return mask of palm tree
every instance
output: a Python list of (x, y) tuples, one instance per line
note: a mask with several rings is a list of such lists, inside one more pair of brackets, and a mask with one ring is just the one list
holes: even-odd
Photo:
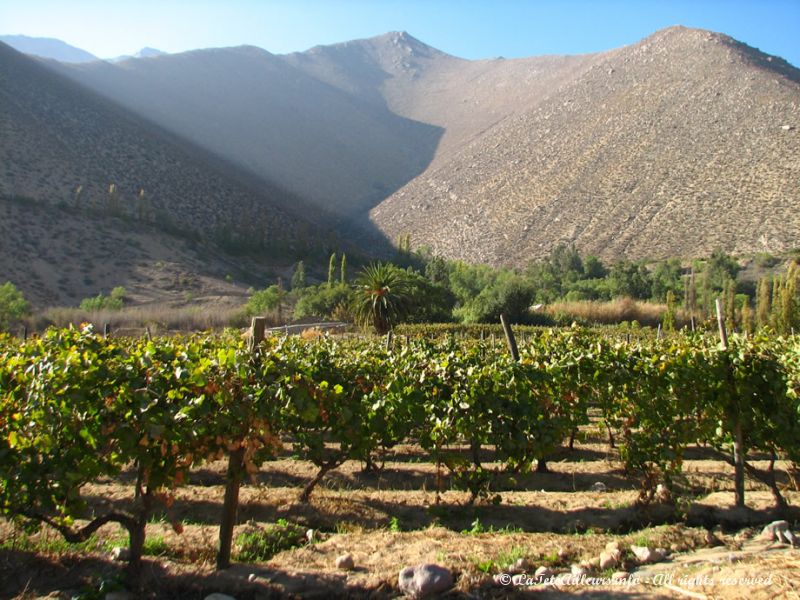
[(357, 322), (365, 326), (372, 325), (378, 335), (384, 335), (391, 329), (394, 322), (406, 312), (410, 299), (410, 287), (404, 271), (389, 263), (374, 263), (362, 269), (356, 280), (356, 293), (353, 310)]

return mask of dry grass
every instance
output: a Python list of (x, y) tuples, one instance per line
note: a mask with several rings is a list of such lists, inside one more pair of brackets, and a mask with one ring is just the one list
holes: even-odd
[[(609, 302), (580, 301), (574, 302), (559, 302), (546, 306), (546, 312), (554, 317), (565, 315), (581, 321), (596, 324), (615, 324), (636, 321), (642, 325), (656, 326), (661, 322), (667, 305), (655, 303), (637, 301), (630, 298), (620, 298)], [(689, 322), (689, 315), (680, 309), (676, 315), (677, 327), (683, 326)]]
[(166, 331), (189, 331), (218, 330), (227, 327), (244, 327), (247, 323), (246, 315), (241, 308), (231, 307), (198, 306), (174, 307), (160, 305), (145, 305), (114, 311), (110, 310), (88, 311), (79, 308), (61, 307), (47, 309), (33, 324), (35, 329), (42, 329), (50, 324), (59, 327), (84, 323), (91, 323), (100, 331), (106, 323), (110, 325), (113, 332), (120, 333), (130, 330), (136, 330), (140, 334), (147, 326), (153, 334)]

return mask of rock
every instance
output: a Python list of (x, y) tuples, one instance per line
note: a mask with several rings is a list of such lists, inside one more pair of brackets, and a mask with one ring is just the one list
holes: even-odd
[(645, 546), (631, 546), (631, 550), (635, 557), (640, 564), (649, 564), (663, 561), (666, 557), (666, 551), (662, 549), (653, 550)]
[(599, 561), (599, 565), (598, 565), (601, 570), (604, 570), (617, 567), (619, 565), (621, 557), (620, 551), (614, 552), (605, 551), (600, 554)]
[(621, 545), (619, 541), (614, 540), (607, 543), (604, 549), (608, 552), (621, 553), (622, 549)]
[(316, 539), (316, 532), (315, 530), (311, 528), (307, 530), (305, 535), (308, 542), (311, 543)]
[(587, 576), (589, 575), (590, 571), (586, 566), (577, 564), (573, 564), (571, 567), (571, 572), (572, 576), (576, 577)]
[(711, 530), (707, 530), (704, 538), (704, 542), (707, 547), (714, 547), (724, 545), (724, 544)]
[(236, 600), (235, 598), (229, 595), (221, 593), (216, 592), (208, 595), (203, 600)]
[(549, 579), (553, 577), (554, 573), (549, 567), (545, 566), (540, 566), (535, 572), (535, 578), (539, 581)]
[(623, 581), (627, 580), (630, 576), (629, 572), (623, 571), (618, 571), (613, 573), (611, 577), (612, 581)]
[(565, 561), (571, 557), (572, 555), (572, 550), (569, 548), (559, 548), (557, 552), (557, 555), (560, 561)]
[(527, 559), (523, 558), (519, 558), (512, 564), (514, 565), (509, 565), (509, 572), (516, 573), (525, 573), (530, 569), (530, 565)]
[(790, 131), (794, 129), (794, 126), (790, 125), (784, 125), (780, 128), (785, 131)]
[(401, 591), (412, 598), (423, 598), (436, 593), (444, 592), (453, 586), (453, 578), (450, 570), (435, 564), (420, 564), (413, 567), (406, 567), (399, 572), (398, 585)]
[(607, 490), (607, 486), (602, 482), (596, 482), (590, 487), (591, 491), (596, 492), (606, 492)]
[(113, 548), (110, 554), (111, 559), (115, 561), (122, 561), (120, 562), (128, 561), (130, 557), (130, 552), (129, 548), (123, 547), (118, 547)]
[(776, 541), (780, 543), (786, 542), (794, 546), (798, 544), (798, 538), (791, 530), (788, 521), (783, 520), (779, 521), (776, 521), (766, 525), (759, 536), (760, 540), (771, 542)]
[(352, 554), (345, 554), (337, 557), (335, 561), (336, 568), (344, 570), (350, 570), (354, 569), (354, 560)]
[(248, 575), (248, 582), (255, 582), (258, 578), (256, 574), (254, 573), (252, 573)]

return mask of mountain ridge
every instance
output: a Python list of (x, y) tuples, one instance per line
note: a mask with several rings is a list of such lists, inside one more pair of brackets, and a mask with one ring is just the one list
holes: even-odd
[[(794, 244), (799, 192), (789, 183), (797, 176), (797, 137), (800, 72), (788, 63), (719, 33), (675, 25), (625, 47), (589, 54), (471, 61), (446, 54), (401, 31), (280, 55), (252, 46), (201, 50), (115, 64), (62, 65), (48, 62), (48, 67), (250, 174), (253, 182), (275, 182), (306, 202), (343, 232), (368, 231), (365, 240), (395, 239), (411, 233), (414, 246), (428, 246), (445, 257), (518, 266), (544, 255), (556, 244), (566, 243), (609, 259), (701, 255), (718, 246), (730, 251), (780, 251)], [(739, 210), (742, 224), (727, 215)]]

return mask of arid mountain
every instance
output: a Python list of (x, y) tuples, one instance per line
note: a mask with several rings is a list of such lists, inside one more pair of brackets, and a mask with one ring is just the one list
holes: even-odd
[(414, 245), (429, 245), (435, 252), (453, 258), (501, 264), (521, 264), (546, 254), (557, 243), (573, 243), (581, 250), (607, 259), (704, 255), (717, 246), (735, 253), (784, 250), (798, 245), (800, 219), (800, 71), (779, 58), (769, 57), (724, 35), (677, 27), (659, 32), (635, 45), (595, 56), (590, 67), (564, 80), (548, 97), (493, 126), (438, 162), (371, 212), (372, 219), (391, 239), (408, 232)]
[[(446, 257), (500, 264), (522, 264), (546, 254), (555, 244), (568, 243), (607, 259), (702, 255), (719, 246), (730, 252), (780, 251), (798, 245), (800, 196), (796, 184), (800, 168), (800, 72), (781, 59), (768, 56), (720, 34), (674, 26), (634, 45), (593, 55), (468, 61), (445, 54), (400, 31), (279, 57), (254, 47), (215, 49), (107, 63), (77, 65), (47, 64), (74, 80), (247, 172), (250, 190), (271, 180), (313, 204), (310, 218), (347, 227), (371, 228), (391, 240), (409, 233), (415, 246), (426, 245)], [(217, 217), (231, 214), (224, 206)]]
[[(203, 273), (211, 273), (225, 258), (219, 248), (230, 250), (256, 249), (270, 255), (286, 255), (329, 238), (300, 215), (309, 212), (301, 200), (286, 191), (250, 175), (165, 132), (56, 73), (40, 63), (0, 43), (0, 185), (0, 228), (4, 229), (0, 259), (0, 282), (10, 278), (38, 303), (66, 302), (87, 291), (93, 284), (108, 290), (106, 283), (70, 279), (68, 272), (82, 264), (109, 263), (126, 254), (125, 239), (133, 246), (147, 240), (150, 247), (140, 254), (173, 261), (189, 255), (181, 250), (186, 243), (220, 258), (208, 261)], [(44, 227), (53, 217), (42, 206), (63, 209), (62, 223)], [(68, 234), (74, 243), (69, 251), (56, 251), (64, 246), (48, 236)], [(32, 226), (31, 213), (35, 208), (48, 214), (40, 226)], [(126, 285), (122, 269), (112, 269), (112, 285)], [(64, 283), (46, 275), (51, 271), (67, 278)], [(198, 258), (190, 265), (193, 270), (203, 262)], [(154, 246), (167, 250), (154, 254)], [(40, 288), (31, 287), (39, 278)]]
[(440, 128), (403, 118), (369, 99), (351, 95), (294, 67), (282, 58), (255, 47), (244, 47), (204, 50), (111, 64), (99, 63), (62, 67), (62, 72), (94, 90), (183, 137), (267, 180), (272, 180), (323, 208), (347, 217), (365, 213), (371, 207), (427, 168), (441, 134)]
[(99, 60), (97, 57), (86, 51), (68, 44), (60, 40), (52, 38), (31, 37), (22, 35), (0, 35), (0, 41), (23, 53), (67, 63), (79, 63), (90, 62)]

